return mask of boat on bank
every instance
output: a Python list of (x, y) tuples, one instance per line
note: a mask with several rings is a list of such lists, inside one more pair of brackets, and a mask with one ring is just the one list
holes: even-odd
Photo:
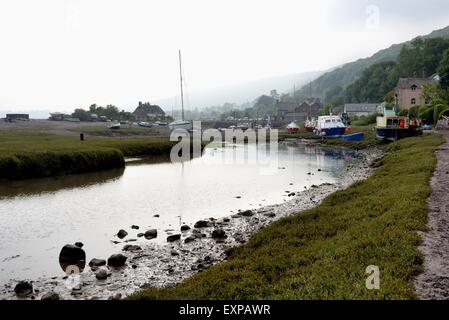
[(314, 131), (318, 135), (323, 137), (334, 138), (341, 137), (346, 133), (347, 127), (339, 116), (328, 115), (330, 116), (321, 116), (318, 118), (317, 125)]
[(108, 127), (108, 128), (113, 130), (117, 130), (121, 128), (121, 124), (118, 122), (115, 122), (111, 123)]
[(286, 128), (288, 133), (295, 133), (299, 132), (300, 127), (294, 122), (291, 122), (288, 126), (287, 124), (287, 128)]
[(395, 141), (404, 138), (418, 135), (422, 133), (422, 129), (420, 120), (416, 119), (411, 119), (406, 116), (399, 116), (397, 115), (394, 107), (385, 106), (382, 115), (379, 117), (377, 117), (375, 130), (377, 138), (383, 140), (391, 141)]
[(314, 132), (314, 131), (316, 127), (316, 120), (314, 119), (310, 120), (308, 119), (305, 123), (305, 130), (308, 132)]
[(153, 124), (149, 122), (140, 122), (137, 124), (141, 127), (149, 128), (153, 127)]
[(358, 133), (348, 134), (341, 136), (341, 139), (345, 141), (355, 142), (359, 141), (363, 141), (364, 137), (364, 133), (362, 132)]

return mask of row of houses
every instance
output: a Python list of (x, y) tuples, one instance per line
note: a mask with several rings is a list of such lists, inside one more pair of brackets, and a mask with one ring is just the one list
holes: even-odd
[[(414, 77), (406, 78), (400, 78), (394, 92), (395, 105), (397, 109), (403, 110), (404, 109), (408, 110), (415, 106), (423, 106), (429, 103), (423, 96), (423, 90), (426, 85), (430, 85), (439, 81), (438, 75), (434, 75), (430, 77), (417, 77), (415, 72)], [(318, 117), (320, 110), (323, 106), (319, 99), (310, 99), (300, 104), (281, 102), (277, 102), (277, 115), (276, 120), (282, 122), (299, 121), (303, 121), (309, 118), (314, 118)], [(346, 104), (342, 107), (335, 108), (331, 111), (335, 114), (347, 113), (351, 117), (356, 117), (367, 116), (378, 113), (382, 113), (384, 102), (376, 103), (356, 103)]]

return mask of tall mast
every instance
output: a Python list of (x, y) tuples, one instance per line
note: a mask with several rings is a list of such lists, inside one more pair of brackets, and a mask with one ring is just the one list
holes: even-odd
[(181, 50), (179, 50), (179, 64), (180, 74), (181, 96), (182, 114), (182, 121), (184, 121), (184, 108), (183, 91), (183, 81), (182, 72), (181, 55)]

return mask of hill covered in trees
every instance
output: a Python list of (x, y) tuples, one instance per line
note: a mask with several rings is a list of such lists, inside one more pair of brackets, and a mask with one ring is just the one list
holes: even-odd
[[(386, 49), (380, 51), (368, 58), (361, 59), (344, 65), (320, 76), (309, 85), (304, 86), (301, 91), (309, 95), (323, 98), (326, 102), (335, 97), (341, 96), (342, 91), (355, 81), (363, 76), (362, 73), (373, 65), (384, 62), (396, 61), (401, 53), (404, 46), (412, 45), (413, 40), (407, 42), (393, 45)], [(440, 38), (449, 38), (449, 26), (443, 29), (437, 30), (425, 36), (417, 37), (423, 39)], [(371, 72), (380, 72), (380, 66), (376, 66)], [(388, 69), (388, 63), (383, 66)]]

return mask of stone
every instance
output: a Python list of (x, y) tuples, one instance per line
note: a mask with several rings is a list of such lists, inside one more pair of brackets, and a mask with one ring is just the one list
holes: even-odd
[(125, 251), (135, 251), (142, 250), (142, 248), (140, 246), (136, 245), (131, 245), (127, 244), (129, 245), (125, 245), (122, 250)]
[(107, 279), (108, 275), (108, 274), (107, 270), (103, 269), (98, 270), (95, 274), (96, 278), (99, 280), (103, 280)]
[(132, 229), (138, 230), (139, 228), (140, 227), (136, 225), (132, 225), (131, 228)]
[(195, 236), (190, 236), (186, 238), (185, 237), (184, 243), (190, 243), (196, 240), (197, 237)]
[(67, 244), (61, 250), (59, 257), (59, 261), (60, 265), (64, 272), (65, 272), (68, 266), (77, 266), (81, 273), (85, 266), (86, 261), (86, 256), (85, 251), (81, 248), (75, 245)]
[(183, 232), (187, 231), (191, 229), (188, 225), (182, 225), (180, 229), (181, 229), (182, 233)]
[(213, 230), (212, 234), (212, 238), (217, 239), (221, 239), (226, 238), (226, 232), (222, 229), (216, 229), (214, 230)]
[(41, 297), (41, 300), (54, 301), (60, 300), (60, 296), (56, 293), (54, 291), (50, 291), (52, 292), (49, 292), (45, 294)]
[(204, 220), (199, 220), (201, 221), (197, 221), (194, 226), (194, 228), (204, 228), (209, 227), (209, 222)]
[(125, 230), (121, 229), (117, 234), (117, 237), (121, 239), (125, 238), (128, 234)]
[(144, 233), (139, 233), (138, 232), (137, 237), (143, 237), (144, 235)]
[(106, 260), (94, 258), (89, 262), (89, 267), (100, 267), (106, 265)]
[(76, 246), (80, 248), (81, 248), (85, 245), (81, 242), (76, 242), (75, 245)]
[(172, 256), (179, 256), (179, 252), (175, 250), (171, 250), (170, 252)]
[(111, 255), (108, 259), (108, 265), (114, 267), (121, 267), (125, 265), (127, 258), (127, 257), (121, 254), (113, 254), (115, 255)]
[(31, 283), (30, 282), (22, 281), (15, 286), (14, 291), (18, 297), (24, 297), (33, 293), (33, 287)]
[(240, 216), (249, 217), (254, 215), (254, 212), (250, 210), (246, 210), (246, 211), (239, 212), (239, 214)]
[(161, 216), (158, 214), (157, 214), (152, 217), (158, 218)]
[(170, 242), (172, 242), (180, 240), (181, 236), (180, 234), (173, 234), (175, 235), (171, 235), (167, 237), (167, 241)]
[(146, 231), (144, 235), (146, 239), (152, 239), (157, 237), (157, 233), (158, 234), (156, 229), (152, 229), (147, 231)]

